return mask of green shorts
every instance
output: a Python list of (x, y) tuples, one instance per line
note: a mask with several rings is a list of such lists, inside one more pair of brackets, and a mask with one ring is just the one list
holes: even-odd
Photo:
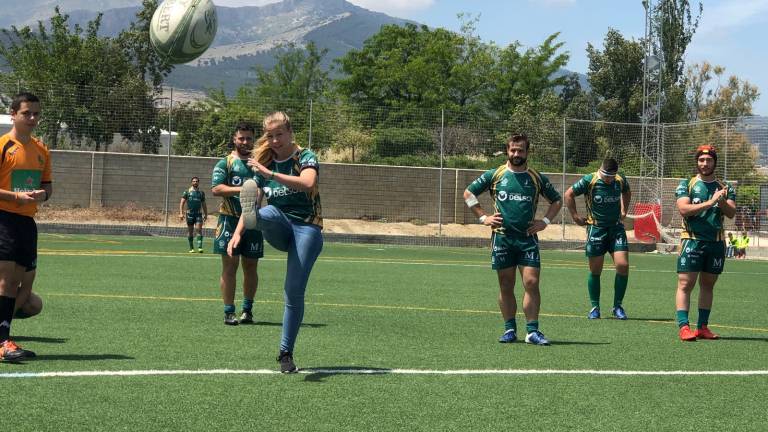
[(609, 227), (600, 227), (588, 224), (586, 229), (587, 235), (587, 239), (585, 249), (585, 253), (587, 257), (591, 257), (602, 256), (606, 253), (611, 253), (617, 251), (628, 251), (628, 243), (625, 229), (622, 223)]
[(680, 251), (677, 262), (677, 272), (682, 273), (695, 272), (693, 273), (704, 272), (714, 274), (721, 274), (724, 268), (725, 254), (725, 241), (706, 241), (691, 239), (683, 239), (680, 246)]
[(538, 244), (538, 239), (536, 235), (524, 237), (499, 235), (494, 233), (492, 237), (492, 250), (491, 259), (492, 269), (497, 270), (501, 270), (512, 267), (517, 266), (540, 268), (540, 256)]
[[(240, 244), (233, 251), (233, 255), (241, 255), (247, 258), (257, 259), (263, 257), (264, 253), (263, 249), (264, 245), (263, 237), (261, 231), (255, 230), (245, 230), (242, 236)], [(225, 215), (219, 215), (214, 242), (214, 253), (223, 255), (227, 255), (227, 246), (237, 225), (239, 218)]]
[(187, 226), (192, 226), (198, 224), (202, 224), (203, 222), (203, 217), (202, 213), (188, 213), (190, 212), (186, 213), (186, 220)]

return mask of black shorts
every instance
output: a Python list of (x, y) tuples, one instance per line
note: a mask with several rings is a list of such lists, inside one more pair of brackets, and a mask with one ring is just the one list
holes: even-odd
[(37, 238), (38, 236), (36, 223), (32, 217), (20, 215), (13, 213), (0, 210), (0, 261), (13, 261), (29, 270), (36, 267), (37, 251)]

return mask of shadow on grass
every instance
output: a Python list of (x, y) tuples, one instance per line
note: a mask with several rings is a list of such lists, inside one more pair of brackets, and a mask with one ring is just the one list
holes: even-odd
[(66, 343), (68, 340), (68, 338), (57, 338), (47, 337), (25, 336), (14, 336), (11, 340), (22, 342), (30, 342), (53, 343)]
[(386, 368), (359, 367), (353, 366), (345, 367), (343, 366), (330, 366), (326, 367), (301, 368), (302, 372), (309, 373), (305, 376), (304, 381), (309, 382), (323, 382), (323, 380), (329, 377), (339, 375), (363, 375), (367, 376), (374, 375), (385, 375), (390, 373), (392, 369)]
[(136, 358), (117, 354), (50, 354), (52, 355), (44, 354), (38, 354), (35, 358), (29, 360), (38, 361), (89, 361), (112, 360), (132, 360)]
[[(251, 324), (240, 324), (245, 326), (252, 325), (258, 326), (279, 327), (283, 326), (281, 322), (276, 322), (258, 321)], [(302, 323), (300, 327), (315, 328), (319, 328), (326, 327), (326, 324), (308, 323)]]
[(736, 341), (742, 341), (763, 342), (768, 342), (768, 337), (738, 337), (720, 336), (719, 340)]

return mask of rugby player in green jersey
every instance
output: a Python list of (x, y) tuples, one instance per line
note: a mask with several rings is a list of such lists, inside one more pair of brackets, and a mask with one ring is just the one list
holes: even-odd
[[(221, 294), (224, 303), (225, 325), (253, 324), (252, 307), (258, 284), (257, 264), (259, 258), (263, 257), (263, 240), (261, 232), (249, 229), (243, 233), (242, 240), (232, 252), (228, 254), (228, 246), (237, 225), (241, 212), (240, 200), (239, 196), (244, 182), (255, 174), (247, 165), (247, 161), (253, 149), (255, 136), (254, 126), (244, 122), (238, 124), (232, 137), (234, 149), (226, 158), (220, 160), (214, 168), (212, 178), (212, 195), (222, 197), (214, 242), (214, 253), (221, 254), (222, 268), (220, 283)], [(240, 319), (236, 318), (234, 301), (237, 271), (240, 262), (243, 269), (243, 294), (242, 313)]]
[[(298, 371), (293, 359), (293, 350), (304, 316), (306, 290), (311, 271), (323, 247), (321, 204), (319, 192), (319, 164), (316, 155), (310, 150), (302, 148), (296, 144), (290, 119), (284, 112), (275, 112), (265, 117), (263, 124), (264, 135), (259, 139), (259, 145), (248, 163), (257, 173), (255, 181), (250, 180), (245, 183), (241, 194), (243, 210), (237, 229), (230, 244), (230, 248), (236, 247), (241, 240), (241, 234), (252, 228), (257, 229), (274, 248), (287, 253), (287, 263), (284, 287), (284, 312), (278, 358), (281, 373), (294, 373)], [(258, 202), (266, 197), (266, 205), (260, 208)]]
[[(493, 269), (497, 271), (500, 291), (498, 301), (504, 322), (505, 331), (498, 341), (502, 343), (514, 342), (517, 338), (516, 318), (517, 304), (514, 294), (516, 271), (520, 272), (524, 288), (523, 309), (526, 320), (526, 343), (538, 345), (551, 344), (539, 329), (540, 293), (539, 289), (540, 261), (537, 232), (545, 229), (561, 208), (561, 197), (547, 178), (536, 171), (527, 167), (527, 158), (530, 145), (526, 135), (514, 135), (508, 140), (506, 148), (508, 159), (507, 163), (484, 173), (469, 185), (464, 192), (465, 202), (481, 223), (493, 229), (491, 261)], [(494, 202), (494, 212), (488, 215), (478, 201), (477, 195), (488, 190)], [(543, 219), (535, 219), (539, 195), (543, 196), (550, 204)]]
[[(627, 288), (629, 267), (628, 258), (628, 243), (623, 221), (631, 200), (631, 193), (627, 179), (618, 173), (619, 164), (612, 158), (606, 158), (597, 172), (585, 175), (564, 193), (564, 201), (575, 223), (580, 226), (586, 226), (587, 236), (585, 251), (589, 263), (588, 292), (592, 308), (588, 314), (588, 319), (600, 319), (600, 279), (603, 268), (605, 252), (610, 253), (615, 266), (613, 316), (621, 320), (627, 319), (622, 303)], [(587, 214), (585, 219), (577, 213), (575, 197), (581, 195), (585, 196)]]
[[(681, 181), (676, 190), (676, 205), (683, 218), (680, 251), (677, 262), (678, 281), (676, 295), (676, 315), (680, 339), (684, 341), (694, 341), (698, 339), (717, 339), (718, 335), (714, 334), (707, 326), (713, 301), (713, 290), (719, 274), (723, 271), (725, 252), (723, 221), (725, 216), (733, 218), (736, 212), (736, 195), (732, 186), (716, 178), (715, 171), (717, 157), (716, 148), (710, 145), (702, 145), (697, 148), (695, 155), (698, 174), (693, 178)], [(695, 332), (690, 329), (689, 322), (690, 297), (698, 277), (699, 283), (699, 290), (697, 328)]]
[[(202, 228), (208, 214), (204, 191), (199, 190), (199, 177), (192, 177), (190, 188), (183, 193), (181, 199), (179, 206), (179, 218), (183, 220), (186, 218), (188, 233), (189, 252), (194, 254), (193, 239), (193, 234), (197, 233), (197, 252), (203, 253), (202, 243), (203, 239)], [(186, 204), (186, 213), (184, 210)]]

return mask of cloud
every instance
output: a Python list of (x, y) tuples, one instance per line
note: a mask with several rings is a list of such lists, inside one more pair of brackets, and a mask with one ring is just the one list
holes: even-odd
[(704, 34), (722, 32), (734, 28), (741, 27), (742, 25), (756, 21), (763, 21), (768, 20), (768, 0), (725, 0), (720, 3), (709, 8), (705, 4), (699, 31)]

